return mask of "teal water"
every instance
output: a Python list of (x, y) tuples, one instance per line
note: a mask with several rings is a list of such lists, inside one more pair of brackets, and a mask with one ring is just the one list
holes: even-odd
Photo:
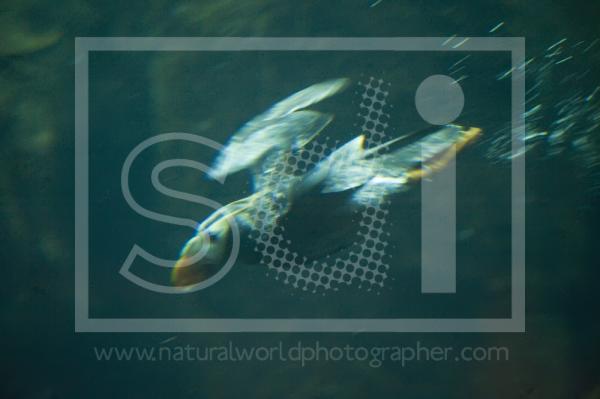
[[(599, 394), (599, 341), (596, 238), (598, 231), (598, 118), (600, 50), (597, 8), (587, 2), (521, 5), (509, 2), (450, 5), (443, 2), (413, 4), (386, 0), (375, 4), (364, 1), (290, 4), (275, 2), (165, 2), (158, 0), (143, 4), (72, 2), (12, 2), (1, 15), (0, 96), (2, 215), (2, 260), (4, 280), (0, 304), (2, 346), (0, 392), (5, 398), (186, 397), (206, 398), (275, 397), (307, 398), (378, 397), (596, 398)], [(527, 110), (542, 106), (528, 117), (530, 131), (549, 132), (526, 155), (526, 333), (251, 333), (74, 333), (74, 252), (74, 136), (74, 68), (83, 61), (74, 56), (74, 37), (99, 36), (367, 36), (456, 36), (471, 37), (523, 36), (527, 46)], [(510, 173), (505, 129), (510, 120), (510, 79), (500, 78), (511, 67), (508, 53), (471, 54), (457, 73), (450, 72), (465, 53), (322, 52), (283, 53), (94, 52), (89, 57), (90, 211), (90, 316), (97, 318), (455, 318), (504, 318), (510, 316)], [(389, 210), (389, 276), (382, 289), (371, 291), (352, 285), (323, 296), (290, 287), (266, 273), (264, 265), (239, 262), (224, 279), (210, 289), (191, 295), (166, 296), (139, 289), (117, 273), (135, 241), (158, 256), (174, 258), (192, 231), (141, 219), (124, 202), (120, 186), (121, 164), (129, 152), (144, 139), (164, 132), (191, 132), (224, 143), (233, 131), (276, 101), (311, 84), (334, 77), (349, 77), (354, 83), (348, 90), (314, 107), (337, 116), (324, 133), (331, 141), (345, 142), (359, 134), (361, 92), (358, 83), (373, 77), (389, 82), (389, 128), (385, 133), (389, 138), (427, 126), (414, 107), (414, 93), (425, 76), (451, 73), (465, 92), (465, 107), (457, 123), (483, 128), (482, 139), (462, 152), (457, 167), (458, 270), (456, 295), (424, 295), (420, 293), (420, 194), (418, 186), (395, 199)], [(390, 360), (375, 368), (366, 361), (311, 361), (304, 365), (290, 360), (240, 361), (97, 360), (98, 347), (224, 347), (230, 343), (242, 347), (310, 345), (366, 347), (402, 346), (507, 347), (511, 356), (506, 360), (472, 361), (412, 361), (406, 365)], [(149, 170), (159, 161), (180, 156), (210, 164), (216, 152), (195, 146), (167, 143), (142, 156), (132, 172), (132, 192), (145, 207), (201, 221), (210, 210), (157, 194), (149, 183)], [(229, 177), (223, 186), (190, 171), (174, 171), (165, 177), (169, 186), (226, 203), (248, 194), (252, 186), (244, 172)], [(148, 278), (165, 279), (165, 274), (151, 269)]]

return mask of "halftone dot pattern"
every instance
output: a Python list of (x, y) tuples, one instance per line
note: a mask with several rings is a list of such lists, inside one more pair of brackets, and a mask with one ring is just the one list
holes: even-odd
[[(355, 243), (347, 250), (319, 260), (309, 260), (304, 256), (289, 249), (290, 242), (285, 239), (284, 227), (276, 224), (277, 217), (286, 211), (289, 188), (309, 170), (334, 151), (338, 144), (326, 138), (309, 143), (297, 152), (276, 155), (266, 162), (269, 178), (262, 180), (263, 187), (267, 188), (265, 196), (258, 199), (253, 216), (256, 228), (249, 234), (255, 243), (255, 250), (261, 254), (261, 263), (267, 266), (267, 274), (295, 288), (310, 292), (323, 294), (328, 290), (338, 290), (341, 285), (353, 285), (371, 290), (383, 287), (387, 275), (388, 265), (384, 263), (387, 233), (383, 230), (388, 212), (384, 207), (384, 200), (376, 201), (361, 208), (359, 227)], [(371, 77), (365, 82), (359, 82), (357, 92), (361, 98), (359, 116), (362, 122), (359, 126), (366, 139), (367, 147), (377, 146), (385, 141), (384, 131), (388, 126), (389, 115), (384, 110), (388, 93), (384, 88), (389, 85), (382, 80)]]
[(384, 87), (391, 85), (378, 78), (370, 77), (367, 82), (358, 82), (359, 90), (358, 94), (363, 98), (359, 105), (360, 109), (358, 116), (362, 119), (361, 130), (366, 136), (366, 143), (367, 147), (375, 146), (381, 144), (385, 141), (385, 131), (388, 127), (389, 115), (385, 110), (386, 106), (386, 99), (389, 93)]

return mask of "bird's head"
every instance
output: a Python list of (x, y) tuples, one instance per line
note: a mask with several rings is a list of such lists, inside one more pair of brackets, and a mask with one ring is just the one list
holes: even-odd
[(225, 218), (221, 218), (206, 228), (201, 230), (184, 245), (179, 258), (171, 272), (171, 282), (174, 286), (183, 288), (191, 286), (201, 282), (207, 279), (213, 275), (224, 265), (231, 246), (231, 229), (230, 225)]

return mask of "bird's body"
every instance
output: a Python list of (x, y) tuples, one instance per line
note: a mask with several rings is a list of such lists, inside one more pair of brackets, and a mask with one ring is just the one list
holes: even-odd
[(309, 142), (330, 123), (332, 116), (305, 108), (338, 92), (348, 84), (347, 79), (336, 79), (311, 86), (275, 104), (272, 108), (250, 121), (237, 132), (221, 152), (209, 174), (216, 179), (244, 169), (251, 169), (254, 174), (254, 193), (247, 197), (231, 203), (218, 210), (199, 225), (196, 235), (187, 242), (172, 273), (172, 281), (175, 286), (188, 287), (200, 282), (219, 268), (231, 247), (232, 223), (236, 225), (243, 239), (253, 232), (258, 235), (277, 231), (290, 251), (306, 258), (315, 259), (331, 255), (352, 243), (357, 233), (359, 208), (406, 189), (411, 183), (442, 168), (467, 144), (479, 135), (480, 129), (475, 128), (465, 129), (456, 125), (447, 125), (404, 136), (370, 149), (364, 147), (365, 137), (361, 135), (343, 145), (321, 160), (310, 170), (297, 174), (289, 166), (289, 160), (298, 156)]

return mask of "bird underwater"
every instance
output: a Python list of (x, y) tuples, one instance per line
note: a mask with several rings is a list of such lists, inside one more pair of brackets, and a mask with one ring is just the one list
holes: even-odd
[[(331, 115), (306, 108), (334, 95), (349, 86), (349, 79), (341, 78), (314, 84), (276, 103), (266, 111), (252, 119), (235, 132), (218, 155), (208, 174), (214, 179), (222, 179), (238, 171), (249, 169), (253, 176), (253, 194), (232, 202), (215, 211), (198, 225), (195, 235), (186, 242), (171, 272), (171, 284), (184, 290), (191, 288), (215, 274), (224, 264), (231, 251), (233, 239), (232, 225), (243, 241), (253, 232), (257, 235), (276, 229), (284, 233), (286, 246), (295, 252), (312, 259), (328, 256), (351, 244), (357, 226), (356, 215), (361, 207), (407, 189), (415, 182), (443, 168), (467, 145), (481, 135), (481, 129), (474, 127), (467, 128), (452, 124), (437, 126), (396, 138), (372, 148), (365, 148), (366, 135), (360, 135), (334, 150), (311, 169), (299, 174), (286, 166), (289, 158), (300, 152), (324, 130), (333, 119)], [(252, 258), (253, 244), (243, 246), (240, 254)], [(249, 263), (258, 263), (255, 256)]]

